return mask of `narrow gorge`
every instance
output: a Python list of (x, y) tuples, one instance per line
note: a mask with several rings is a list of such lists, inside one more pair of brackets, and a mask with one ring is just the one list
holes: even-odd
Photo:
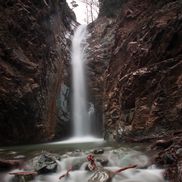
[[(1, 147), (43, 143), (48, 142), (59, 142), (74, 136), (84, 138), (88, 136), (94, 136), (98, 142), (104, 141), (112, 143), (112, 149), (107, 149), (108, 145), (103, 144), (87, 145), (84, 154), (79, 151), (80, 144), (71, 146), (75, 153), (64, 156), (62, 152), (67, 150), (68, 145), (60, 149), (64, 162), (57, 162), (57, 156), (50, 156), (66, 171), (69, 167), (69, 163), (74, 163), (78, 151), (79, 161), (83, 161), (83, 165), (73, 166), (74, 170), (78, 168), (83, 170), (85, 162), (82, 157), (86, 158), (87, 150), (101, 146), (106, 147), (106, 156), (102, 152), (97, 161), (102, 159), (101, 164), (107, 158), (109, 169), (115, 170), (123, 162), (127, 165), (131, 165), (132, 158), (139, 166), (139, 170), (146, 167), (146, 171), (140, 171), (138, 180), (143, 180), (141, 176), (146, 176), (146, 172), (150, 172), (153, 164), (158, 178), (148, 177), (145, 182), (162, 182), (166, 180), (173, 182), (182, 182), (182, 49), (182, 0), (111, 0), (99, 0), (99, 13), (97, 18), (86, 26), (77, 22), (74, 10), (76, 6), (71, 9), (65, 0), (9, 0), (0, 2), (0, 143)], [(80, 176), (76, 173), (72, 173), (70, 182), (85, 179), (91, 182), (102, 182), (102, 180), (95, 181), (84, 172), (80, 172)], [(134, 173), (114, 178), (113, 182), (133, 180)], [(117, 151), (118, 144), (125, 145), (129, 153), (128, 163), (123, 157), (125, 149), (119, 149), (122, 154)], [(141, 147), (147, 155), (151, 155), (150, 161), (140, 153), (135, 152), (135, 147)], [(56, 180), (59, 176), (49, 177), (36, 177), (36, 181), (43, 181)], [(40, 149), (34, 150), (53, 150), (54, 143), (47, 146), (40, 145)], [(165, 169), (162, 177), (160, 169)], [(142, 158), (137, 161), (137, 154)], [(143, 160), (145, 164), (141, 164)]]

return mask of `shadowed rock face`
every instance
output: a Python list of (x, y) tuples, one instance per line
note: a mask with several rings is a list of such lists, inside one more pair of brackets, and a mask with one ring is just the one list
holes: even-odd
[[(90, 45), (94, 53), (90, 54), (95, 56), (89, 59), (89, 69), (91, 75), (97, 75), (96, 79), (91, 79), (90, 82), (93, 94), (96, 92), (100, 102), (100, 108), (102, 108), (104, 113), (104, 128), (106, 138), (112, 138), (119, 139), (124, 135), (134, 134), (143, 135), (151, 133), (158, 133), (167, 131), (172, 129), (181, 128), (182, 124), (182, 71), (182, 16), (182, 5), (180, 1), (158, 1), (143, 0), (139, 1), (124, 1), (116, 18), (105, 17), (103, 12), (99, 19), (90, 26), (90, 31), (94, 35)], [(110, 40), (110, 47), (106, 45)], [(100, 31), (100, 34), (95, 34), (96, 31)], [(111, 35), (108, 33), (112, 31)]]
[(104, 18), (100, 18), (94, 23), (89, 25), (89, 30), (91, 34), (91, 35), (88, 40), (89, 44), (88, 51), (88, 80), (89, 94), (87, 94), (91, 97), (89, 98), (90, 102), (94, 103), (96, 109), (95, 110), (95, 118), (97, 121), (97, 128), (99, 128), (98, 134), (102, 127), (103, 113), (103, 109), (102, 105), (104, 101), (104, 97), (103, 96), (105, 79), (104, 77), (104, 73), (107, 68), (108, 65), (111, 58), (112, 50), (113, 45), (114, 47), (115, 35), (115, 22), (114, 20), (109, 18), (103, 17)]
[(75, 18), (64, 0), (50, 1), (24, 0), (20, 1), (16, 0), (8, 0), (0, 3), (0, 22), (1, 26), (0, 31), (0, 144), (11, 144), (37, 142), (48, 140), (54, 137), (58, 119), (57, 106), (56, 102), (61, 89), (61, 85), (65, 79), (66, 71), (63, 71), (70, 57), (69, 52), (70, 40), (68, 38), (71, 32), (71, 23)]

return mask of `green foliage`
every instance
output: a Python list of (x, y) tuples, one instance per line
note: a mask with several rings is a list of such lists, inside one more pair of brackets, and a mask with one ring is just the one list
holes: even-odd
[(100, 6), (101, 10), (101, 15), (104, 15), (108, 17), (113, 17), (117, 15), (118, 11), (121, 7), (121, 5), (127, 0), (100, 0), (101, 8)]

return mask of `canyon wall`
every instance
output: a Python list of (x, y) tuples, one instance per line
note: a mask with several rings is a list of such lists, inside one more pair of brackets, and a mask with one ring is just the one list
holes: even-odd
[[(65, 106), (64, 99), (69, 94), (65, 82), (69, 83), (68, 74), (69, 70), (67, 66), (70, 59), (70, 36), (75, 25), (75, 16), (68, 6), (65, 0), (43, 0), (39, 1), (35, 0), (10, 0), (0, 2), (0, 83), (0, 141), (1, 145), (8, 144), (13, 144), (32, 143), (36, 142), (47, 141), (55, 137), (55, 133), (60, 137), (65, 135), (64, 130), (64, 123), (68, 120), (68, 105)], [(67, 119), (63, 118), (63, 112)], [(64, 107), (59, 106), (64, 104)], [(62, 102), (60, 103), (60, 98)]]
[[(95, 134), (99, 134), (102, 129), (106, 139), (123, 140), (125, 136), (134, 136), (157, 135), (175, 129), (181, 129), (182, 115), (182, 43), (182, 4), (180, 0), (155, 1), (149, 0), (135, 0), (131, 1), (123, 0), (101, 0), (99, 18), (88, 26), (90, 34), (88, 41), (88, 79), (89, 101), (95, 105), (97, 125), (98, 130)], [(71, 109), (70, 104), (71, 95), (70, 82), (70, 60), (71, 34), (77, 25), (74, 14), (69, 8), (65, 0), (43, 0), (39, 1), (33, 0), (9, 0), (0, 3), (0, 82), (0, 144), (15, 144), (40, 142), (63, 137), (70, 134)]]
[(89, 41), (90, 45), (88, 70), (91, 77), (89, 82), (92, 94), (96, 95), (98, 106), (103, 112), (103, 125), (105, 138), (113, 140), (123, 140), (125, 136), (154, 136), (164, 133), (173, 129), (181, 129), (182, 123), (182, 30), (182, 4), (180, 0), (157, 1), (147, 0), (119, 1), (115, 0), (115, 7), (107, 0), (101, 0), (101, 10), (99, 18), (88, 27), (93, 37)]

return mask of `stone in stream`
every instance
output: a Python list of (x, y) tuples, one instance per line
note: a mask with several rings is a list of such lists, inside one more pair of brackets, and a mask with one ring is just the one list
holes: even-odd
[(104, 152), (104, 150), (102, 149), (96, 149), (92, 152), (95, 154), (103, 154)]
[(49, 173), (56, 172), (57, 168), (57, 166), (56, 159), (54, 158), (55, 157), (47, 154), (43, 154), (39, 156), (38, 156), (33, 159), (33, 166), (34, 170), (40, 174), (45, 174)]

